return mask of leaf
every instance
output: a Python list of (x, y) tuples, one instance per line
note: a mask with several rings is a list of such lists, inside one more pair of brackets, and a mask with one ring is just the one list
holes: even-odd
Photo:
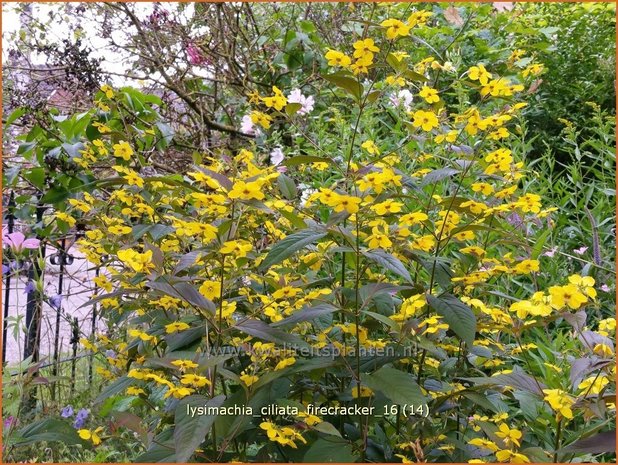
[(443, 168), (435, 170), (430, 172), (424, 176), (421, 182), (421, 186), (424, 186), (435, 183), (459, 173), (460, 171), (453, 168), (447, 168)]
[(411, 374), (401, 371), (397, 369), (386, 366), (371, 374), (362, 376), (362, 383), (375, 391), (380, 392), (389, 399), (398, 405), (411, 404), (417, 405), (425, 403), (426, 399), (423, 395), (420, 388)]
[(351, 95), (357, 100), (360, 100), (364, 89), (357, 79), (353, 78), (354, 77), (338, 74), (333, 74), (329, 75), (324, 75), (323, 78), (336, 85)]
[(427, 302), (437, 313), (441, 315), (448, 324), (450, 329), (466, 343), (468, 347), (472, 347), (475, 338), (476, 330), (476, 318), (473, 310), (455, 296), (448, 294), (437, 297), (427, 294)]
[(519, 368), (510, 373), (487, 377), (481, 377), (463, 378), (464, 380), (479, 384), (503, 386), (508, 386), (525, 391), (530, 392), (538, 396), (544, 397), (543, 389), (547, 389), (545, 385), (532, 376), (525, 373)]
[(616, 453), (616, 431), (610, 431), (608, 432), (603, 432), (587, 438), (581, 439), (561, 449), (560, 452), (583, 453), (590, 453), (594, 454), (607, 453)]
[(403, 278), (409, 283), (413, 283), (412, 279), (408, 271), (400, 260), (391, 254), (380, 249), (374, 249), (376, 250), (364, 251), (363, 255), (379, 264), (381, 266)]
[(59, 186), (54, 186), (47, 191), (42, 197), (40, 201), (42, 203), (53, 204), (57, 204), (63, 202), (69, 198), (69, 192), (66, 188)]
[(246, 319), (236, 324), (234, 327), (245, 333), (259, 338), (263, 340), (269, 341), (289, 346), (304, 347), (310, 347), (309, 344), (297, 336), (288, 333), (274, 328), (268, 324), (260, 320), (254, 319)]
[(334, 440), (333, 438), (326, 439), (320, 438), (312, 444), (308, 451), (305, 454), (303, 458), (303, 462), (308, 463), (351, 463), (356, 462), (357, 458), (354, 456), (352, 447), (350, 443), (342, 439), (338, 440)]
[(296, 186), (293, 180), (289, 177), (282, 173), (280, 173), (277, 180), (278, 185), (279, 189), (283, 196), (287, 199), (292, 200), (296, 198), (298, 193)]
[(5, 123), (5, 127), (9, 126), (18, 119), (26, 113), (26, 108), (22, 107), (19, 107), (10, 114)]
[(104, 401), (108, 398), (120, 393), (124, 393), (126, 389), (134, 383), (135, 379), (126, 376), (122, 376), (116, 380), (111, 384), (105, 388), (101, 392), (94, 401), (94, 404), (98, 404)]
[(184, 463), (191, 457), (199, 445), (204, 441), (207, 434), (216, 419), (217, 415), (203, 415), (197, 414), (193, 417), (187, 412), (187, 408), (190, 404), (194, 407), (220, 407), (225, 400), (225, 395), (220, 395), (209, 400), (206, 396), (194, 395), (181, 399), (175, 411), (175, 426), (174, 431), (175, 459), (177, 463)]
[(188, 302), (198, 308), (206, 310), (212, 314), (214, 314), (216, 310), (215, 304), (207, 299), (192, 285), (186, 282), (178, 282), (171, 284), (167, 282), (153, 281), (149, 281), (146, 285), (150, 288), (156, 290), (165, 294)]
[(317, 156), (305, 155), (299, 155), (297, 156), (293, 156), (288, 159), (284, 160), (282, 164), (288, 167), (290, 167), (305, 164), (318, 162), (323, 163), (327, 163), (332, 164), (333, 162), (330, 158), (326, 158)]
[(27, 425), (17, 433), (19, 438), (14, 444), (20, 446), (36, 443), (40, 441), (57, 441), (67, 445), (80, 445), (88, 447), (89, 445), (86, 441), (82, 440), (75, 429), (67, 423), (58, 419), (52, 418), (47, 418)]
[(613, 362), (609, 359), (587, 358), (578, 358), (570, 363), (570, 379), (572, 386), (577, 387), (588, 373), (601, 369)]
[(273, 265), (277, 264), (289, 257), (297, 251), (303, 248), (307, 245), (311, 244), (326, 236), (327, 232), (309, 228), (292, 234), (283, 239), (275, 244), (268, 253), (266, 257), (259, 267), (260, 271), (264, 272)]
[(453, 6), (450, 6), (444, 10), (444, 18), (450, 23), (455, 25), (456, 26), (462, 26), (464, 23), (464, 21), (460, 15), (458, 9)]
[(319, 432), (330, 435), (341, 437), (340, 433), (331, 423), (323, 421), (324, 422), (319, 423), (314, 426), (313, 425), (313, 429)]
[(272, 324), (272, 327), (276, 327), (305, 321), (310, 321), (323, 315), (330, 314), (337, 311), (339, 309), (330, 303), (321, 303), (316, 305), (308, 307), (304, 307), (290, 316), (282, 320)]
[(40, 190), (44, 189), (46, 176), (45, 169), (41, 167), (33, 168), (24, 171), (22, 176)]
[(296, 103), (288, 103), (285, 107), (285, 111), (288, 116), (291, 116), (298, 112), (302, 107), (302, 104), (298, 103), (294, 102)]
[(386, 316), (375, 312), (364, 310), (363, 309), (362, 313), (366, 314), (386, 325), (392, 330), (398, 332), (399, 330), (399, 324), (393, 320)]

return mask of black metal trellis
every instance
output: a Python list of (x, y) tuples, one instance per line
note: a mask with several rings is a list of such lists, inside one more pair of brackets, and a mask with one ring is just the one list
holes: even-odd
[[(36, 370), (49, 369), (54, 380), (62, 374), (61, 365), (71, 362), (69, 387), (71, 395), (81, 387), (92, 387), (94, 358), (91, 352), (79, 351), (80, 337), (89, 337), (96, 333), (98, 316), (97, 306), (93, 306), (91, 314), (84, 314), (78, 317), (71, 313), (71, 309), (78, 309), (83, 301), (72, 291), (74, 284), (79, 283), (80, 293), (97, 292), (95, 284), (73, 276), (70, 266), (75, 259), (70, 251), (72, 243), (82, 235), (78, 230), (74, 237), (70, 234), (59, 239), (58, 243), (53, 245), (55, 253), (45, 256), (51, 243), (37, 236), (40, 241), (39, 249), (31, 251), (31, 260), (17, 260), (9, 250), (4, 254), (2, 262), (5, 266), (3, 279), (4, 291), (2, 331), (2, 364), (21, 362), (31, 356), (30, 363), (36, 363)], [(6, 202), (3, 216), (4, 231), (9, 234), (20, 230), (21, 216), (16, 214), (16, 198), (14, 192), (10, 192), (8, 198), (3, 196)], [(9, 319), (17, 304), (17, 315), (24, 317), (25, 326), (24, 340), (15, 341), (22, 346), (23, 352), (9, 340)], [(41, 256), (50, 264), (58, 267), (57, 285), (51, 285), (57, 293), (57, 299), (46, 297), (45, 287), (49, 285), (50, 271), (41, 261)], [(83, 358), (88, 366), (88, 386), (76, 383), (77, 361)], [(49, 207), (41, 202), (39, 197), (36, 207), (36, 215), (31, 221), (42, 228), (45, 213)], [(24, 290), (27, 294), (26, 303), (21, 303), (17, 300), (25, 280), (30, 282)], [(49, 392), (53, 401), (60, 395), (55, 381), (51, 383)], [(26, 411), (34, 406), (37, 398), (33, 395), (24, 398)], [(43, 283), (43, 289), (34, 289), (33, 282)], [(92, 268), (86, 267), (85, 271), (91, 276)], [(71, 332), (66, 336), (67, 322)], [(100, 273), (98, 267), (94, 271), (97, 277)]]

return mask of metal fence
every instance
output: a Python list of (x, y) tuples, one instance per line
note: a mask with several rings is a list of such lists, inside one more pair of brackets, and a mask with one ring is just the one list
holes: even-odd
[[(3, 244), (3, 274), (2, 363), (11, 365), (29, 359), (32, 363), (39, 362), (37, 369), (49, 368), (53, 377), (59, 373), (62, 364), (71, 364), (71, 386), (75, 384), (76, 361), (87, 357), (89, 362), (87, 376), (91, 383), (93, 376), (93, 357), (82, 349), (79, 342), (80, 338), (90, 338), (101, 328), (101, 322), (97, 314), (97, 304), (86, 305), (97, 289), (93, 280), (99, 273), (99, 269), (92, 266), (72, 245), (79, 237), (72, 234), (61, 238), (54, 244), (41, 240), (38, 250), (31, 251), (29, 260), (12, 260)], [(21, 230), (26, 224), (17, 220), (14, 214), (14, 195), (11, 191), (4, 207), (3, 226), (8, 234)], [(36, 217), (32, 219), (33, 224), (41, 221), (46, 207), (37, 204)], [(37, 290), (33, 284), (35, 280), (43, 285)], [(40, 263), (35, 257), (44, 257), (44, 263)]]

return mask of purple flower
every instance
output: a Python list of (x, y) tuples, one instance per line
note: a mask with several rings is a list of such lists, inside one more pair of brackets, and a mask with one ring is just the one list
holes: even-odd
[(26, 284), (24, 290), (24, 294), (29, 294), (36, 290), (34, 282), (31, 280), (29, 280)]
[(81, 429), (85, 424), (89, 414), (88, 410), (84, 408), (82, 408), (77, 412), (73, 426), (77, 429)]
[(17, 424), (17, 420), (16, 418), (12, 416), (8, 416), (5, 420), (4, 418), (3, 426), (4, 424), (4, 429), (8, 429)]
[(15, 254), (19, 253), (26, 249), (35, 249), (39, 247), (40, 241), (35, 238), (30, 238), (26, 239), (23, 233), (19, 232), (16, 232), (8, 234), (3, 229), (3, 244), (7, 246), (12, 249)]
[(69, 418), (73, 416), (74, 412), (74, 411), (71, 405), (67, 405), (67, 406), (63, 408), (60, 415), (64, 418)]
[(59, 294), (51, 297), (50, 296), (49, 302), (51, 306), (57, 310), (61, 308), (60, 307), (62, 302), (62, 295)]
[(604, 292), (610, 292), (611, 290), (611, 288), (606, 284), (604, 284), (600, 286), (600, 290)]
[(108, 357), (114, 359), (116, 358), (116, 352), (110, 349), (105, 352), (106, 357)]
[(389, 100), (391, 104), (395, 107), (402, 106), (406, 111), (410, 111), (413, 100), (413, 96), (411, 92), (407, 89), (403, 89), (396, 94), (391, 95)]
[(198, 46), (191, 42), (187, 45), (186, 50), (191, 65), (199, 65), (203, 64), (206, 60)]
[(578, 249), (574, 249), (573, 252), (579, 255), (583, 255), (588, 249), (588, 247), (587, 246), (583, 246)]
[(6, 274), (10, 273), (10, 267), (8, 265), (2, 264), (2, 275), (6, 275)]
[(250, 114), (247, 114), (242, 117), (240, 131), (246, 134), (253, 135), (259, 135), (260, 131), (259, 130), (255, 125), (252, 120)]

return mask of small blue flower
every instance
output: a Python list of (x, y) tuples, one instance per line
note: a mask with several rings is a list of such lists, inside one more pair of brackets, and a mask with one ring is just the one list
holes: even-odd
[(10, 273), (10, 267), (8, 265), (2, 264), (2, 275), (6, 275), (6, 274)]
[(69, 418), (73, 416), (74, 412), (74, 411), (71, 405), (68, 405), (62, 409), (61, 413), (61, 417), (65, 418)]
[(89, 414), (88, 410), (84, 408), (82, 408), (77, 412), (76, 416), (73, 427), (80, 430), (85, 424)]
[(29, 294), (35, 291), (35, 286), (34, 282), (30, 280), (30, 281), (27, 282), (24, 289), (24, 294)]
[(108, 357), (114, 359), (116, 358), (116, 352), (110, 349), (105, 352), (106, 357)]
[(59, 294), (51, 297), (50, 296), (49, 302), (52, 307), (58, 310), (60, 308), (62, 301), (62, 295)]

